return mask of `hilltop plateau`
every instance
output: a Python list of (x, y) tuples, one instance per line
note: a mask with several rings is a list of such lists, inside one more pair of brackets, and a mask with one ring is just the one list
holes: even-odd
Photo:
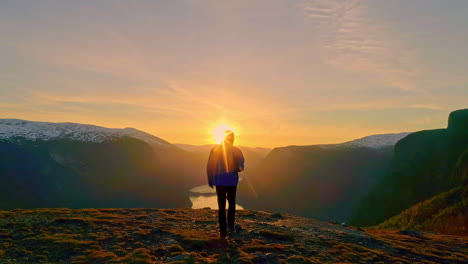
[(203, 263), (416, 263), (468, 263), (468, 247), (465, 237), (404, 230), (393, 230), (365, 229), (290, 215), (261, 211), (239, 210), (237, 220), (237, 231), (226, 239), (219, 239), (217, 235), (217, 210), (207, 209), (75, 209), (53, 209), (17, 210), (0, 211), (0, 263)]

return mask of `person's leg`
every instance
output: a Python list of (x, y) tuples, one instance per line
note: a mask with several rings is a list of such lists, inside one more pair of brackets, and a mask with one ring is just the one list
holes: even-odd
[(220, 231), (220, 235), (222, 236), (226, 236), (227, 231), (226, 230), (226, 214), (225, 210), (226, 206), (226, 187), (222, 186), (216, 186), (217, 197), (218, 203), (218, 216)]
[(228, 227), (230, 231), (234, 231), (235, 216), (236, 204), (236, 196), (237, 186), (229, 186), (227, 190), (227, 199), (229, 204), (228, 215)]

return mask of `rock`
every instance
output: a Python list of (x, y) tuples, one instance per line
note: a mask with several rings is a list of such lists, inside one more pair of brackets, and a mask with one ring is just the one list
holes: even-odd
[(265, 253), (267, 254), (260, 253), (256, 252), (258, 253), (253, 253), (251, 254), (252, 260), (255, 263), (276, 263), (278, 258), (278, 255), (273, 253)]
[(210, 209), (212, 208), (210, 207), (205, 207), (203, 209), (211, 210)]
[(423, 234), (422, 232), (413, 230), (406, 229), (404, 230), (399, 231), (399, 234), (406, 235), (422, 239), (427, 239)]
[(243, 230), (241, 225), (240, 224), (236, 224), (235, 227), (235, 231), (238, 232), (242, 231)]
[(292, 255), (294, 256), (290, 256), (287, 260), (288, 263), (305, 263), (306, 261), (306, 260), (303, 256), (297, 255)]
[(168, 239), (165, 244), (167, 246), (177, 243), (178, 242), (172, 239)]
[(270, 261), (278, 258), (278, 255), (274, 253), (266, 253), (265, 256), (267, 259), (268, 260)]
[(183, 260), (184, 259), (190, 256), (189, 254), (182, 254), (184, 255), (179, 255), (168, 259), (164, 262), (167, 263), (177, 261)]
[(251, 256), (254, 263), (262, 263), (267, 261), (267, 259), (266, 255), (265, 255), (261, 253), (252, 253)]
[(279, 218), (283, 218), (283, 217), (281, 213), (274, 213), (269, 216), (275, 218), (281, 219)]
[(156, 227), (154, 228), (150, 231), (152, 234), (157, 234), (162, 232), (161, 228)]

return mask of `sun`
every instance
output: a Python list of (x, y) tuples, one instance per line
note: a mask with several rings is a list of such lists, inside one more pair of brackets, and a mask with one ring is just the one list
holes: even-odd
[(220, 144), (224, 139), (226, 130), (230, 130), (234, 132), (235, 134), (235, 129), (224, 123), (223, 123), (214, 127), (212, 131), (214, 138), (215, 143)]

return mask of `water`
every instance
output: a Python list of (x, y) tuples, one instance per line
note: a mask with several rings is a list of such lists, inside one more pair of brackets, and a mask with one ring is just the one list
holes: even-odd
[[(192, 208), (195, 209), (209, 207), (213, 209), (217, 209), (218, 207), (217, 201), (217, 197), (215, 189), (211, 189), (208, 185), (201, 185), (203, 186), (198, 186), (189, 190), (194, 195), (189, 197), (191, 202), (192, 202)], [(240, 210), (244, 209), (241, 205), (237, 204), (236, 205), (236, 210)]]

